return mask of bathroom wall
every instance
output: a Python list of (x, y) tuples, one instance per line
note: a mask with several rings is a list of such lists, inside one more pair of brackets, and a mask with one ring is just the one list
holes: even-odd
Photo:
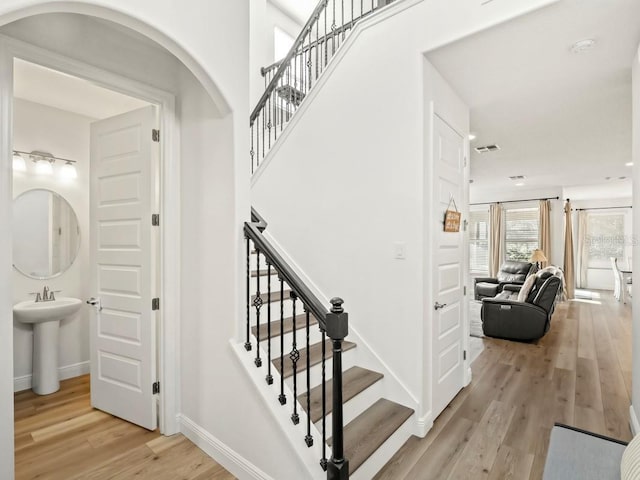
[[(14, 269), (12, 281), (14, 303), (34, 297), (29, 292), (41, 291), (46, 284), (51, 290), (62, 290), (57, 296), (68, 296), (84, 299), (89, 297), (89, 286), (86, 281), (89, 269), (89, 128), (93, 119), (47, 106), (20, 99), (14, 99), (14, 149), (28, 152), (37, 150), (49, 152), (56, 156), (75, 160), (79, 178), (72, 180), (62, 180), (56, 174), (62, 163), (56, 162), (53, 176), (36, 175), (33, 171), (33, 164), (27, 161), (27, 172), (14, 172), (13, 193), (14, 198), (29, 189), (42, 188), (52, 190), (64, 197), (74, 210), (78, 219), (81, 237), (78, 256), (70, 268), (59, 276), (48, 280), (37, 280), (29, 278)], [(89, 310), (84, 305), (79, 312), (72, 317), (61, 322), (59, 349), (59, 363), (61, 378), (68, 378), (89, 372)], [(32, 327), (14, 322), (14, 391), (31, 388), (32, 358)]]

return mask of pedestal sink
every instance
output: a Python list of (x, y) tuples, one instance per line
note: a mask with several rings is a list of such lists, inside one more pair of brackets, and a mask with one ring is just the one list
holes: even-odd
[(60, 387), (58, 373), (58, 337), (60, 320), (70, 316), (79, 310), (82, 304), (81, 300), (68, 297), (62, 297), (56, 300), (46, 301), (23, 301), (13, 306), (14, 319), (25, 324), (33, 324), (34, 337), (33, 342), (33, 366), (32, 389), (37, 394), (44, 395), (56, 392)]

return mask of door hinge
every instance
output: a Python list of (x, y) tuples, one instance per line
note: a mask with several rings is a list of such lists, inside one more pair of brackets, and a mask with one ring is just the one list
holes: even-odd
[(160, 308), (160, 299), (158, 298), (153, 298), (152, 301), (152, 310), (155, 311), (159, 310)]
[(463, 222), (463, 231), (467, 231), (468, 222), (469, 221), (465, 219)]
[(152, 393), (155, 394), (159, 394), (160, 392), (160, 382), (156, 381), (158, 382), (154, 382), (152, 386)]
[(159, 226), (160, 224), (160, 215), (158, 214), (152, 214), (152, 226)]
[(152, 141), (155, 142), (159, 142), (160, 140), (160, 130), (156, 129), (152, 129)]
[(467, 352), (465, 349), (463, 352), (463, 360), (466, 360), (467, 358)]
[(463, 286), (463, 295), (465, 295), (466, 297), (467, 293), (467, 286), (465, 286), (467, 285)]

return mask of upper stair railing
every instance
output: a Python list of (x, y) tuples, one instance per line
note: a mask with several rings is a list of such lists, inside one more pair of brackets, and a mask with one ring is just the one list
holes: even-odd
[(261, 70), (265, 79), (266, 89), (250, 116), (251, 142), (250, 156), (252, 173), (256, 170), (285, 126), (327, 66), (329, 62), (356, 23), (394, 0), (321, 0), (316, 7), (284, 59)]
[[(343, 387), (342, 357), (344, 340), (348, 333), (348, 315), (342, 307), (343, 299), (331, 298), (331, 310), (326, 307), (292, 269), (262, 234), (268, 225), (252, 207), (252, 221), (244, 223), (247, 262), (246, 281), (246, 337), (244, 346), (247, 351), (255, 350), (256, 355), (254, 361), (257, 368), (263, 367), (263, 357), (267, 365), (266, 383), (271, 386), (274, 382), (272, 362), (280, 374), (278, 402), (282, 405), (288, 404), (285, 386), (286, 371), (291, 375), (293, 391), (289, 399), (292, 410), (291, 421), (295, 424), (300, 423), (298, 388), (306, 388), (306, 394), (303, 400), (306, 404), (306, 434), (304, 441), (309, 448), (313, 445), (310, 396), (311, 388), (310, 367), (310, 334), (315, 318), (321, 333), (321, 358), (322, 392), (320, 404), (322, 423), (321, 427), (322, 457), (319, 464), (327, 471), (327, 480), (347, 480), (349, 476), (349, 463), (344, 454)], [(332, 412), (332, 456), (327, 460), (327, 437), (326, 418), (328, 410)], [(331, 392), (328, 396), (326, 378), (326, 360), (332, 359)], [(291, 301), (292, 317), (286, 320), (284, 303)], [(292, 323), (290, 330), (293, 336), (285, 342), (285, 325), (288, 321)], [(251, 277), (255, 277), (255, 296), (251, 291)], [(306, 385), (298, 379), (299, 372), (306, 377)], [(302, 339), (297, 337), (298, 328), (303, 329), (304, 335)], [(279, 353), (273, 354), (272, 347), (279, 343)], [(295, 314), (299, 301), (303, 310)], [(261, 342), (266, 351), (266, 355), (261, 355)], [(272, 287), (272, 278), (276, 274), (278, 279)], [(272, 301), (277, 304), (272, 312)], [(328, 345), (332, 353), (326, 352)], [(252, 316), (256, 322), (252, 326)], [(255, 254), (255, 262), (251, 261)]]

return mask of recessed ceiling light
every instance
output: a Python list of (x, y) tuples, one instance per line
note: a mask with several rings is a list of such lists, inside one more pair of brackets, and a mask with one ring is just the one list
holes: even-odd
[(469, 141), (472, 141), (476, 139), (477, 138), (476, 134), (472, 133), (471, 132), (468, 136)]
[(500, 150), (499, 146), (495, 144), (491, 145), (488, 145), (479, 147), (475, 147), (474, 150), (479, 153), (486, 153), (495, 151)]
[(618, 177), (618, 179), (623, 180), (627, 178), (626, 176), (622, 176)]
[(514, 186), (523, 186), (526, 184), (523, 182), (519, 182), (514, 184), (516, 185)]
[(605, 180), (611, 180), (611, 177), (609, 176), (605, 177), (604, 176)]
[(514, 181), (519, 180), (524, 180), (526, 177), (523, 175), (517, 175), (513, 176), (510, 176), (509, 178)]
[(576, 54), (584, 53), (590, 50), (594, 47), (596, 43), (595, 39), (585, 39), (575, 42), (571, 47), (571, 51)]
[(625, 166), (630, 167), (634, 165), (634, 162), (629, 162), (625, 163)]

